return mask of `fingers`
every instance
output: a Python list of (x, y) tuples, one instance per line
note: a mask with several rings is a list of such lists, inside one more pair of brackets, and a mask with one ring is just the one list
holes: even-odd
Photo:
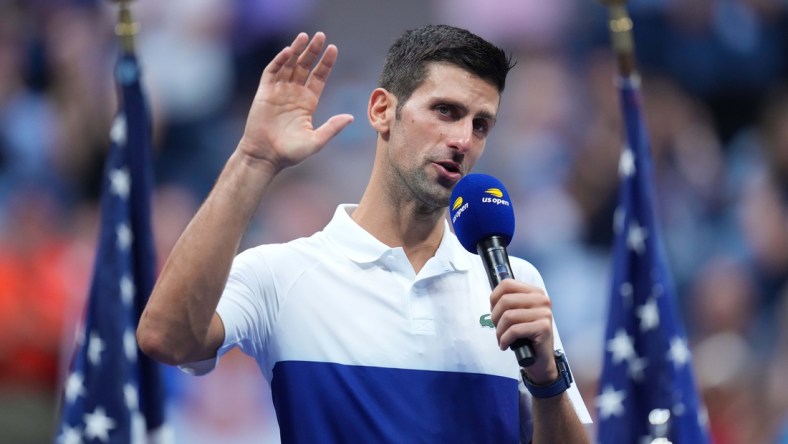
[(552, 342), (552, 313), (551, 302), (542, 289), (509, 279), (497, 286), (491, 296), (491, 318), (496, 326), (496, 333), (501, 349), (506, 349), (519, 338), (529, 338), (535, 343)]
[(289, 81), (291, 80), (297, 64), (297, 60), (307, 46), (309, 39), (308, 35), (305, 33), (299, 33), (290, 46), (292, 52), (283, 65), (276, 76), (276, 81)]
[(299, 55), (293, 71), (292, 81), (303, 85), (306, 82), (313, 65), (322, 52), (325, 41), (325, 35), (321, 32), (318, 31), (306, 47), (306, 50)]
[(295, 58), (297, 58), (300, 52), (299, 47), (303, 47), (308, 39), (307, 33), (299, 33), (296, 37), (291, 45), (284, 48), (279, 52), (265, 68), (261, 77), (261, 84), (268, 83), (272, 83), (285, 77), (289, 78), (292, 74), (292, 68), (295, 63)]
[(514, 293), (523, 293), (539, 295), (541, 302), (550, 304), (550, 301), (542, 288), (512, 279), (504, 279), (500, 284), (495, 287), (491, 295), (491, 306), (495, 306), (506, 295)]
[[(264, 70), (260, 83), (289, 82), (305, 85), (319, 94), (326, 80), (336, 58), (337, 51), (335, 45), (329, 45), (322, 57), (320, 57), (326, 38), (324, 33), (318, 31), (311, 40), (306, 33), (299, 33), (291, 44), (278, 53)], [(312, 68), (319, 57), (320, 61), (316, 67)]]
[(312, 71), (306, 82), (305, 86), (317, 95), (321, 95), (323, 89), (326, 83), (337, 57), (338, 51), (335, 45), (329, 45), (317, 65)]
[(293, 54), (292, 48), (288, 46), (280, 51), (265, 68), (261, 77), (260, 84), (267, 84), (274, 83), (279, 75), (279, 74)]
[(512, 343), (521, 338), (531, 339), (533, 342), (538, 343), (544, 342), (552, 333), (552, 324), (550, 311), (541, 308), (535, 309), (511, 309), (504, 312), (496, 324), (496, 333), (501, 350), (507, 349)]

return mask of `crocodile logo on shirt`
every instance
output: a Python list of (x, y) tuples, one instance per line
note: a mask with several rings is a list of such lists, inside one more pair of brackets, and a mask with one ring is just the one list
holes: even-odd
[(484, 314), (479, 318), (479, 322), (482, 327), (495, 328), (493, 321), (491, 319), (491, 314)]

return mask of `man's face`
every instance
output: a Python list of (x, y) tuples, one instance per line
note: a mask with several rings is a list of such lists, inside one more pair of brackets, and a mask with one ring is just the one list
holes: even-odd
[(454, 65), (433, 63), (428, 67), (426, 80), (412, 94), (402, 107), (398, 118), (392, 123), (388, 147), (388, 161), (392, 168), (391, 185), (406, 198), (414, 198), (428, 208), (448, 206), (451, 190), (460, 178), (469, 172), (483, 151), (487, 137), (495, 122), (500, 96), (494, 85)]

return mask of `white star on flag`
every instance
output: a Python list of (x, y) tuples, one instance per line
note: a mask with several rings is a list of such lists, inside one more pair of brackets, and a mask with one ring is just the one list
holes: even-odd
[(133, 235), (128, 225), (124, 223), (117, 226), (116, 232), (117, 238), (117, 244), (118, 248), (122, 251), (126, 251), (131, 245), (133, 239)]
[(131, 444), (144, 444), (148, 443), (163, 444), (175, 443), (174, 437), (168, 436), (158, 433), (158, 430), (149, 432), (146, 429), (146, 421), (143, 414), (136, 410), (132, 410), (131, 415)]
[(679, 337), (674, 337), (671, 341), (670, 345), (670, 349), (668, 351), (668, 360), (672, 361), (677, 368), (682, 366), (689, 362), (690, 356), (690, 352), (688, 348), (685, 340)]
[(120, 169), (114, 169), (109, 172), (109, 176), (111, 191), (122, 199), (126, 199), (129, 195), (130, 191), (131, 181), (129, 173), (125, 167)]
[(627, 237), (627, 243), (628, 247), (640, 255), (645, 251), (645, 240), (647, 236), (647, 230), (643, 227), (639, 226), (636, 222), (632, 222), (628, 228)]
[(675, 404), (671, 410), (672, 412), (675, 416), (679, 416), (683, 415), (686, 411), (686, 407), (683, 403), (679, 402), (680, 403)]
[(72, 428), (68, 426), (65, 426), (61, 434), (58, 438), (58, 444), (82, 444), (82, 437), (79, 428)]
[(639, 319), (640, 317), (640, 330), (643, 332), (659, 327), (659, 312), (656, 299), (652, 297), (643, 305), (636, 309), (636, 314)]
[(104, 343), (100, 337), (95, 333), (91, 333), (89, 340), (88, 347), (88, 357), (90, 361), (93, 365), (99, 365), (101, 360), (101, 354), (105, 349)]
[(124, 333), (123, 340), (124, 351), (128, 360), (132, 362), (136, 361), (137, 357), (137, 345), (135, 336), (134, 332), (130, 330), (126, 330)]
[(616, 333), (615, 337), (608, 342), (607, 346), (607, 350), (611, 352), (613, 356), (612, 357), (614, 363), (619, 363), (623, 361), (628, 360), (635, 356), (635, 352), (632, 339), (626, 332), (624, 329), (619, 329)]
[(623, 402), (626, 395), (624, 390), (617, 391), (611, 386), (606, 386), (601, 394), (596, 399), (596, 404), (599, 410), (600, 419), (605, 419), (611, 416), (621, 416), (624, 412)]
[(644, 371), (647, 366), (647, 359), (635, 356), (627, 362), (629, 365), (628, 370), (629, 376), (635, 381), (640, 383), (643, 379), (644, 375)]
[(631, 177), (635, 172), (636, 167), (635, 163), (635, 159), (634, 155), (632, 151), (629, 147), (625, 147), (621, 154), (619, 162), (619, 169), (618, 169), (620, 177), (624, 178)]
[(122, 114), (118, 114), (114, 120), (110, 132), (110, 139), (115, 143), (120, 146), (125, 146), (127, 137), (127, 128), (125, 116)]
[(85, 430), (85, 436), (89, 439), (99, 439), (103, 442), (109, 442), (109, 431), (115, 428), (115, 421), (106, 415), (104, 408), (97, 406), (93, 413), (84, 414), (84, 420), (86, 425)]
[(137, 390), (131, 383), (126, 383), (123, 388), (124, 396), (125, 401), (127, 406), (130, 410), (136, 410), (139, 408), (138, 395)]
[(64, 388), (66, 400), (70, 403), (74, 402), (78, 396), (85, 396), (84, 378), (78, 371), (69, 375), (65, 384), (65, 388)]
[(120, 294), (124, 305), (129, 306), (131, 305), (133, 301), (134, 293), (136, 289), (132, 280), (128, 275), (124, 275), (120, 281)]
[(620, 285), (619, 290), (623, 300), (630, 306), (632, 305), (633, 287), (631, 283), (627, 282), (624, 282)]

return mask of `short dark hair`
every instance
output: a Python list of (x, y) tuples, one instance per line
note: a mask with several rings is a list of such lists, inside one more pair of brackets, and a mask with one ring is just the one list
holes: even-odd
[(398, 111), (411, 95), (425, 80), (427, 73), (427, 68), (430, 63), (448, 63), (464, 69), (496, 86), (499, 94), (503, 92), (507, 74), (514, 65), (504, 51), (480, 37), (464, 29), (446, 25), (428, 25), (423, 27), (407, 31), (395, 41), (388, 51), (378, 85), (398, 97)]

